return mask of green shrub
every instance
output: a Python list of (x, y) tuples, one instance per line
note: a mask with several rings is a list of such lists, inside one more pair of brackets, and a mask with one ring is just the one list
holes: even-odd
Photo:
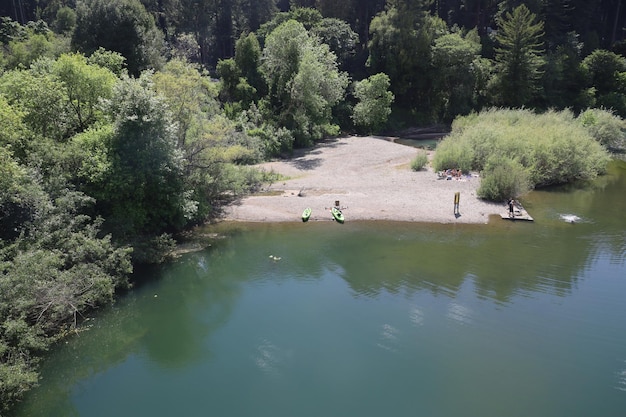
[(621, 152), (626, 152), (626, 122), (620, 117), (616, 115), (611, 111), (602, 109), (588, 109), (579, 115), (577, 119), (587, 130), (596, 141), (610, 149)]
[(261, 143), (264, 158), (270, 158), (285, 154), (287, 155), (293, 152), (294, 137), (290, 131), (284, 127), (276, 128), (270, 125), (265, 125), (261, 128), (257, 128), (247, 131), (248, 135), (259, 138)]
[(609, 159), (608, 154), (604, 148), (574, 116), (571, 111), (549, 111), (540, 115), (524, 109), (513, 110), (491, 109), (477, 114), (459, 118), (452, 124), (452, 133), (439, 144), (432, 165), (437, 171), (452, 168), (460, 168), (464, 171), (483, 171), (483, 198), (498, 200), (518, 195), (531, 188), (591, 179), (604, 172)]
[(481, 174), (481, 184), (476, 194), (481, 198), (494, 201), (502, 201), (512, 197), (516, 197), (525, 193), (531, 189), (528, 175), (526, 169), (518, 162), (509, 158), (501, 157), (495, 157), (490, 159)]
[(465, 172), (469, 172), (473, 166), (474, 150), (469, 142), (461, 135), (455, 135), (453, 134), (438, 144), (436, 153), (432, 161), (433, 167), (436, 171), (440, 171), (448, 169), (460, 169)]
[(427, 152), (419, 151), (415, 157), (411, 162), (411, 169), (414, 171), (419, 171), (425, 168), (428, 163), (428, 156)]

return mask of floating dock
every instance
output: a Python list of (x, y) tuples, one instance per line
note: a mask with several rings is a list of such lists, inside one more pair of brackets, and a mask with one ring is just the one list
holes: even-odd
[(518, 221), (534, 221), (534, 220), (523, 207), (519, 202), (516, 202), (514, 211), (512, 216), (509, 214), (507, 206), (507, 210), (505, 213), (501, 214), (501, 218), (505, 220)]
[(501, 218), (505, 220), (518, 221), (534, 221), (534, 219), (529, 215), (527, 213), (519, 215), (516, 214), (516, 215), (512, 217), (507, 213), (505, 214), (501, 214)]

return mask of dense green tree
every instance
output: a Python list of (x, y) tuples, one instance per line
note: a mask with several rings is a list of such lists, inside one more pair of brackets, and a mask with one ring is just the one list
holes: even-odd
[(506, 13), (503, 18), (498, 20), (498, 31), (496, 38), (498, 45), (496, 49), (496, 71), (497, 75), (496, 82), (497, 88), (495, 102), (501, 105), (517, 107), (531, 104), (537, 93), (542, 72), (545, 61), (543, 55), (543, 22), (538, 22), (536, 17), (523, 3), (511, 13)]
[(200, 46), (192, 33), (180, 33), (170, 40), (170, 54), (175, 59), (181, 59), (196, 63), (200, 63)]
[(58, 33), (68, 33), (72, 32), (76, 24), (76, 12), (71, 8), (67, 6), (63, 6), (57, 10), (55, 20), (53, 26), (54, 30)]
[(24, 36), (25, 34), (25, 28), (17, 22), (17, 21), (6, 15), (0, 15), (0, 43), (4, 45), (8, 44), (12, 40), (14, 40)]
[(234, 58), (226, 59), (218, 61), (216, 70), (221, 82), (221, 87), (220, 98), (225, 103), (231, 103), (240, 100), (237, 89), (237, 87), (242, 79), (240, 70)]
[(480, 57), (480, 40), (475, 30), (465, 36), (458, 32), (444, 35), (436, 39), (432, 48), (432, 64), (434, 68), (434, 87), (435, 97), (439, 100), (433, 100), (433, 103), (439, 111), (438, 119), (450, 122), (459, 114), (466, 114), (476, 107), (477, 95), (478, 61)]
[(298, 70), (302, 51), (305, 45), (311, 42), (310, 38), (305, 28), (301, 23), (294, 21), (287, 21), (283, 25), (276, 28), (270, 35), (266, 41), (262, 61), (262, 68), (265, 77), (268, 82), (271, 104), (277, 108), (283, 103), (287, 103), (291, 93), (291, 82)]
[(311, 32), (320, 37), (321, 41), (329, 46), (331, 51), (337, 56), (339, 64), (342, 68), (346, 68), (348, 62), (355, 54), (359, 40), (358, 36), (350, 27), (346, 22), (335, 18), (323, 18), (317, 25), (312, 28)]
[(394, 98), (393, 93), (389, 92), (390, 83), (389, 78), (385, 73), (380, 73), (371, 76), (364, 80), (356, 82), (354, 86), (354, 95), (358, 101), (354, 108), (352, 117), (356, 126), (361, 128), (367, 133), (377, 133), (384, 127), (391, 112), (391, 108)]
[(63, 84), (46, 70), (42, 72), (31, 69), (10, 71), (0, 76), (0, 90), (5, 96), (10, 104), (22, 113), (24, 122), (32, 132), (43, 137), (59, 140), (66, 138), (67, 132), (65, 122)]
[(26, 126), (23, 121), (23, 113), (10, 105), (4, 96), (0, 93), (0, 126), (3, 126), (0, 130), (0, 146), (4, 146), (6, 150), (11, 152), (19, 160), (24, 161), (29, 152), (29, 138), (30, 134)]
[(99, 105), (102, 100), (106, 100), (110, 98), (116, 79), (115, 75), (108, 69), (95, 65), (90, 65), (82, 54), (65, 54), (58, 58), (52, 65), (52, 72), (61, 83), (65, 94), (67, 106), (68, 122), (72, 125), (67, 129), (73, 132), (79, 132), (84, 130), (102, 117)]
[(89, 55), (101, 47), (107, 50), (118, 52), (125, 58), (130, 74), (138, 75), (141, 70), (160, 66), (162, 62), (163, 42), (163, 35), (157, 28), (151, 15), (146, 10), (139, 0), (78, 0), (76, 9), (77, 15), (76, 25), (72, 38), (72, 45), (84, 54)]
[(111, 169), (112, 162), (109, 156), (109, 144), (113, 141), (114, 133), (114, 127), (112, 123), (108, 123), (95, 126), (77, 134), (72, 137), (70, 145), (74, 152), (75, 160), (75, 182), (78, 189), (88, 195), (94, 196), (103, 195), (103, 190), (101, 189), (107, 178)]
[(581, 66), (588, 79), (588, 87), (592, 88), (595, 106), (615, 110), (620, 116), (626, 116), (626, 58), (609, 51), (603, 50), (596, 50), (585, 58), (582, 62)]
[(282, 12), (275, 15), (273, 19), (263, 24), (258, 32), (258, 36), (263, 40), (272, 31), (281, 24), (289, 20), (294, 20), (299, 22), (311, 33), (319, 36), (322, 42), (327, 44), (342, 64), (354, 55), (359, 41), (358, 36), (352, 29), (349, 24), (342, 20), (335, 18), (324, 18), (318, 10), (311, 8), (296, 7), (288, 12)]
[(336, 57), (325, 44), (320, 44), (316, 37), (311, 37), (301, 23), (291, 20), (279, 26), (268, 36), (263, 53), (263, 69), (269, 88), (269, 96), (267, 100), (267, 108), (278, 125), (288, 127), (294, 134), (296, 147), (310, 146), (313, 140), (321, 139), (325, 134), (337, 134), (339, 129), (332, 122), (332, 108), (342, 99), (348, 83), (347, 75), (338, 71)]
[(35, 61), (44, 57), (53, 58), (55, 55), (55, 39), (51, 31), (47, 30), (37, 31), (27, 27), (21, 32), (22, 36), (15, 36), (9, 41), (6, 54), (5, 63), (6, 68), (11, 69), (19, 68), (26, 69)]
[(369, 44), (369, 51), (368, 66), (372, 72), (383, 72), (389, 75), (391, 82), (391, 88), (399, 105), (411, 109), (416, 109), (430, 119), (432, 118), (432, 53), (431, 48), (437, 38), (448, 32), (447, 26), (441, 19), (425, 14), (426, 3), (418, 2), (413, 5), (399, 1), (397, 6), (392, 7), (375, 17), (371, 22), (370, 31), (372, 35)]
[(579, 42), (578, 37), (575, 33), (571, 32), (567, 35), (567, 41), (561, 44), (546, 54), (546, 62), (545, 71), (542, 78), (542, 102), (537, 105), (542, 109), (553, 108), (563, 109), (569, 107), (578, 112), (592, 105), (595, 100), (593, 92), (589, 87), (585, 71), (581, 64), (582, 43)]
[(626, 58), (606, 50), (596, 50), (582, 60), (582, 66), (588, 75), (590, 84), (595, 88), (598, 95), (604, 95), (616, 91), (624, 90), (618, 73), (626, 72)]
[(0, 77), (0, 89), (12, 105), (24, 112), (24, 121), (32, 131), (46, 138), (65, 141), (73, 134), (85, 129), (102, 117), (99, 109), (101, 100), (109, 98), (114, 83), (116, 79), (115, 75), (107, 69), (88, 63), (84, 56), (77, 54), (64, 54), (55, 61), (44, 59), (38, 61), (28, 70), (10, 71)]
[(117, 236), (127, 239), (138, 234), (155, 234), (178, 229), (185, 224), (184, 201), (184, 192), (182, 178), (182, 158), (176, 146), (176, 137), (175, 128), (165, 103), (154, 91), (151, 76), (145, 73), (138, 79), (124, 78), (115, 86), (108, 112), (114, 117), (114, 130), (106, 149), (111, 167), (98, 185), (99, 193), (95, 194), (100, 212), (106, 219), (105, 226)]
[(202, 74), (191, 64), (178, 60), (172, 60), (165, 65), (162, 71), (155, 73), (153, 77), (155, 89), (164, 99), (173, 120), (176, 124), (177, 145), (178, 149), (185, 149), (187, 133), (194, 122), (194, 118), (202, 116), (208, 118), (218, 113), (219, 105), (216, 100), (216, 88), (207, 76)]
[(269, 21), (261, 25), (257, 33), (260, 39), (265, 40), (266, 37), (279, 26), (288, 21), (293, 20), (301, 23), (306, 30), (310, 30), (322, 21), (323, 17), (319, 11), (312, 8), (296, 7), (287, 12), (281, 12), (277, 14)]
[(27, 170), (14, 159), (9, 147), (7, 145), (0, 142), (0, 250), (3, 245), (3, 241), (10, 242), (21, 234), (25, 229), (29, 221), (32, 221), (35, 216), (39, 201), (42, 199), (43, 194), (38, 188), (33, 186), (28, 175)]
[(105, 68), (109, 70), (116, 75), (119, 76), (124, 72), (125, 58), (121, 54), (117, 52), (109, 51), (101, 47), (95, 51), (87, 58), (87, 62), (92, 65), (96, 65), (100, 67)]
[(235, 61), (241, 75), (254, 90), (254, 98), (255, 100), (267, 94), (267, 86), (261, 70), (261, 59), (262, 51), (257, 38), (253, 32), (249, 34), (241, 37), (236, 44), (235, 57)]

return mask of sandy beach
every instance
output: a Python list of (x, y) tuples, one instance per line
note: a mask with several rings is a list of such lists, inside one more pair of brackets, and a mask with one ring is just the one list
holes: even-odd
[[(355, 220), (380, 220), (439, 223), (487, 223), (491, 214), (499, 215), (505, 211), (504, 205), (485, 202), (476, 197), (476, 191), (481, 181), (476, 174), (466, 175), (461, 179), (442, 179), (430, 168), (417, 172), (410, 169), (410, 162), (420, 150), (409, 146), (395, 143), (390, 139), (371, 137), (344, 137), (323, 142), (310, 149), (298, 151), (292, 158), (259, 164), (260, 168), (282, 174), (286, 179), (267, 185), (257, 194), (248, 196), (224, 209), (223, 221), (278, 222), (301, 221), (301, 213), (307, 206), (312, 209), (311, 221), (331, 221), (329, 210), (338, 200), (347, 221)], [(459, 214), (454, 214), (454, 194), (460, 192)]]

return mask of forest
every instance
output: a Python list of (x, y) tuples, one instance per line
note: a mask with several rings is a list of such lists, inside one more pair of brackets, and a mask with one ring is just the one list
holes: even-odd
[[(483, 197), (494, 199), (540, 186), (588, 178), (601, 173), (609, 152), (624, 152), (626, 101), (625, 13), (621, 0), (159, 0), (13, 0), (0, 3), (0, 416), (38, 382), (37, 363), (51, 344), (77, 331), (86, 312), (113, 301), (116, 294), (132, 286), (133, 265), (162, 262), (173, 248), (180, 233), (219, 216), (221, 207), (275, 179), (272, 173), (256, 171), (251, 165), (341, 134), (371, 134), (397, 132), (410, 127), (435, 125), (452, 130), (453, 143), (443, 144), (435, 162), (440, 169), (452, 164), (494, 175)], [(479, 136), (495, 124), (508, 126), (498, 131), (507, 139), (502, 146)], [(555, 124), (564, 126), (549, 152), (540, 140)], [(490, 157), (476, 150), (497, 149), (498, 155)], [(555, 160), (555, 153), (571, 155), (571, 159)], [(519, 151), (523, 147), (532, 151), (531, 157)]]

